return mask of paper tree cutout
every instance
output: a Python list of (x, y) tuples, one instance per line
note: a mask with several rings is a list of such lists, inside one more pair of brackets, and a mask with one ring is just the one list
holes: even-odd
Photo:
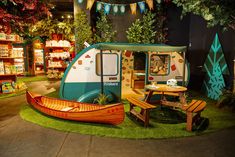
[(203, 67), (206, 72), (206, 77), (203, 83), (203, 85), (206, 91), (205, 91), (208, 97), (215, 100), (218, 100), (219, 96), (222, 94), (222, 90), (225, 86), (224, 77), (223, 79), (223, 74), (229, 74), (228, 68), (226, 63), (221, 45), (219, 41), (218, 34), (216, 33), (214, 40), (212, 44), (208, 55)]

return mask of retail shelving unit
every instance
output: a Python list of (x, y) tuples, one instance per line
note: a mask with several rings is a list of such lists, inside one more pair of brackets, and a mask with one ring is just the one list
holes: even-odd
[(13, 43), (18, 42), (22, 42), (17, 35), (6, 35), (2, 33), (1, 32), (0, 39), (0, 93), (9, 93), (13, 92), (13, 88), (11, 88), (11, 84), (17, 81), (16, 80), (17, 75), (23, 75), (24, 71), (24, 66), (25, 68), (24, 62), (24, 58), (25, 58), (23, 49), (21, 48), (15, 48), (13, 47)]
[(33, 75), (36, 75), (45, 74), (46, 70), (45, 56), (44, 49), (44, 44), (43, 40), (39, 37), (35, 37), (33, 40), (33, 65), (32, 69), (33, 71)]
[(49, 40), (51, 41), (46, 41), (45, 52), (46, 56), (46, 60), (47, 70), (48, 71), (52, 70), (57, 71), (58, 75), (60, 75), (60, 73), (63, 73), (67, 67), (70, 60), (70, 56), (69, 49), (71, 47), (70, 42), (69, 42), (65, 40), (56, 41), (54, 40)]

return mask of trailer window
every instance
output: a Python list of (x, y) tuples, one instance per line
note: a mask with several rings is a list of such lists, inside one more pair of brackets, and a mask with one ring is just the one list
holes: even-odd
[[(103, 75), (106, 76), (114, 76), (118, 74), (118, 55), (116, 54), (103, 53)], [(97, 75), (101, 75), (101, 65), (100, 54), (99, 52), (96, 56), (96, 71)]]
[(169, 73), (169, 72), (170, 56), (168, 55), (164, 55), (154, 54), (150, 56), (150, 74), (153, 75), (168, 75)]

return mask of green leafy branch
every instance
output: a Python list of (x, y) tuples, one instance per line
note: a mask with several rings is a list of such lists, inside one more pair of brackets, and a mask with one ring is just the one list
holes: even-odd
[(227, 30), (229, 28), (235, 30), (235, 14), (234, 7), (235, 9), (235, 4), (233, 1), (227, 0), (223, 1), (211, 0), (212, 1), (204, 0), (172, 0), (172, 2), (176, 4), (178, 7), (182, 7), (182, 17), (186, 15), (188, 13), (192, 13), (196, 15), (198, 15), (202, 17), (206, 20), (207, 24), (208, 27), (212, 27), (218, 25), (223, 27), (223, 30)]

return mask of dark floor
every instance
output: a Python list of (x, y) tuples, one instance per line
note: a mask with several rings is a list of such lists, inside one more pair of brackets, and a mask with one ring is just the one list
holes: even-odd
[[(235, 127), (204, 135), (184, 138), (168, 139), (162, 139), (134, 140), (113, 138), (99, 137), (87, 135), (82, 135), (75, 133), (63, 132), (38, 126), (29, 122), (22, 120), (18, 114), (21, 105), (25, 100), (24, 95), (5, 99), (0, 99), (0, 157), (38, 157), (36, 156), (45, 157), (113, 157), (200, 157), (235, 157)], [(35, 83), (28, 86), (35, 86), (34, 91), (43, 94), (50, 92), (54, 89), (42, 84), (46, 83)], [(5, 115), (2, 111), (7, 113)]]

